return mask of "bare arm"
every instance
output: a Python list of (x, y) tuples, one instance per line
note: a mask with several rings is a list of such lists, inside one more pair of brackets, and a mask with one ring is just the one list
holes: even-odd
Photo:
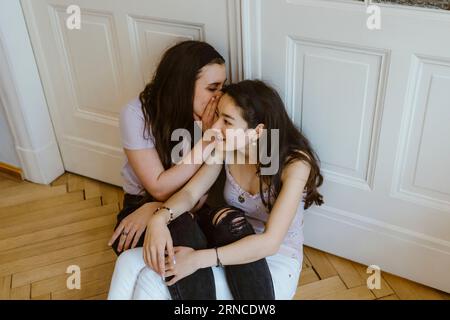
[[(156, 149), (148, 149), (134, 150), (124, 149), (129, 162), (139, 180), (147, 191), (158, 201), (166, 201), (171, 195), (182, 187), (198, 170), (201, 166), (203, 162), (209, 155), (211, 151), (209, 147), (210, 142), (207, 138), (203, 137), (186, 156), (185, 155), (182, 161), (169, 169), (165, 170), (158, 155)], [(208, 104), (201, 119), (203, 125), (214, 121), (215, 113), (219, 99), (211, 100)], [(125, 117), (123, 126), (127, 125)]]
[[(191, 159), (191, 161), (183, 161), (169, 169), (165, 170), (162, 164), (156, 149), (132, 150), (125, 149), (126, 155), (131, 166), (146, 190), (158, 201), (165, 201), (175, 192), (183, 186), (198, 170), (202, 166), (202, 161), (193, 161), (195, 155), (202, 155), (202, 151), (207, 153), (209, 142), (201, 139), (187, 155), (182, 159), (185, 160)], [(204, 158), (208, 155), (204, 153)]]
[[(224, 155), (222, 154), (216, 158), (216, 164), (209, 164), (205, 163), (200, 169), (183, 188), (176, 193), (165, 202), (164, 202), (163, 206), (170, 208), (174, 212), (173, 219), (174, 219), (192, 208), (205, 193), (209, 190), (216, 180), (221, 171), (223, 164), (223, 159)], [(170, 218), (170, 213), (166, 210), (164, 214), (167, 222)], [(205, 162), (209, 162), (210, 158)]]
[[(297, 161), (287, 166), (284, 171), (282, 177), (282, 188), (269, 216), (264, 233), (248, 236), (231, 244), (219, 248), (218, 251), (221, 262), (225, 265), (232, 265), (249, 263), (277, 253), (283, 241), (294, 218), (303, 195), (303, 191), (309, 175), (310, 169), (308, 165), (301, 161)], [(199, 267), (203, 268), (216, 265), (216, 254), (214, 249), (197, 250)]]
[[(144, 243), (144, 248), (143, 253), (146, 264), (154, 270), (164, 276), (165, 269), (164, 264), (164, 252), (167, 247), (168, 256), (171, 262), (174, 256), (172, 240), (167, 224), (171, 217), (169, 210), (161, 210), (156, 214), (152, 215), (147, 225), (147, 230)], [(166, 201), (163, 206), (170, 208), (174, 214), (172, 218), (175, 219), (186, 211), (190, 210), (205, 192), (210, 188), (217, 178), (222, 168), (222, 159), (218, 159), (217, 164), (209, 164), (205, 163), (195, 175), (185, 186)], [(152, 210), (151, 204), (147, 203), (142, 208), (147, 211)]]

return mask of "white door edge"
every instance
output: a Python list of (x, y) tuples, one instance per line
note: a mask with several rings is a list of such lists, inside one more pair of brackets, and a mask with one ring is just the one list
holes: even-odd
[(25, 179), (35, 183), (48, 184), (65, 172), (55, 136), (53, 127), (30, 40), (21, 5), (19, 0), (0, 2), (0, 98), (4, 105), (6, 117), (11, 129), (20, 163)]

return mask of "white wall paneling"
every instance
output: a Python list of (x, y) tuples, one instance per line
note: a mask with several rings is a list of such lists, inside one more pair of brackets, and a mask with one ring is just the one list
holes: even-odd
[(307, 209), (305, 221), (305, 244), (361, 263), (378, 265), (383, 270), (449, 292), (450, 288), (450, 196), (450, 148), (447, 141), (449, 137), (450, 42), (444, 40), (450, 27), (450, 12), (394, 5), (381, 5), (381, 30), (370, 31), (366, 26), (367, 15), (365, 3), (356, 1), (310, 0), (243, 0), (243, 47), (245, 77), (263, 79), (278, 89), (294, 122), (310, 140), (319, 156), (325, 181), (321, 189), (326, 205)]

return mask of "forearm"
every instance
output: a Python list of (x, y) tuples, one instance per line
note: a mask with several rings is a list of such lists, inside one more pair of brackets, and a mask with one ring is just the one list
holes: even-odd
[[(218, 248), (218, 253), (220, 260), (223, 265), (236, 265), (250, 263), (274, 254), (277, 250), (276, 245), (264, 234), (256, 234), (248, 236), (233, 243)], [(215, 249), (197, 250), (198, 258), (199, 268), (205, 268), (217, 265), (217, 258)]]
[[(193, 199), (190, 193), (187, 192), (182, 189), (171, 197), (165, 202), (164, 202), (163, 206), (171, 209), (173, 213), (173, 219), (175, 219), (187, 211), (191, 210), (195, 205), (198, 201), (198, 199)], [(165, 211), (167, 217), (169, 222), (170, 217), (169, 213)]]
[[(222, 168), (222, 164), (205, 164), (191, 179), (185, 186), (164, 202), (163, 206), (167, 208), (160, 214), (164, 214), (166, 222), (168, 222), (175, 219), (183, 213), (192, 209), (203, 195), (207, 192), (217, 178)], [(223, 161), (223, 153), (219, 153), (217, 157), (220, 161), (219, 162)], [(169, 212), (172, 211), (172, 214)]]
[(180, 162), (171, 168), (162, 172), (157, 179), (158, 189), (162, 191), (158, 198), (163, 201), (167, 200), (171, 195), (185, 185), (188, 180), (196, 173), (203, 163), (203, 160), (209, 155), (210, 151), (208, 147), (209, 142), (205, 141), (202, 138)]
[[(160, 202), (158, 207), (164, 207), (172, 209), (172, 217), (168, 210), (163, 210), (157, 213), (160, 217), (168, 224), (171, 220), (174, 220), (187, 211), (191, 210), (194, 207), (198, 200), (192, 198), (189, 192), (184, 191), (186, 190), (181, 189), (181, 190), (171, 196), (168, 200), (164, 202)], [(152, 216), (156, 209), (150, 202), (144, 205)]]

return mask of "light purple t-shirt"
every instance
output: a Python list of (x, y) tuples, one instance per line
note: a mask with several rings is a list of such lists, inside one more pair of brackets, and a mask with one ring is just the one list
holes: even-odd
[[(146, 132), (144, 137), (144, 130), (145, 122), (140, 100), (137, 98), (128, 103), (121, 111), (119, 121), (121, 133), (122, 144), (123, 148), (131, 150), (138, 150), (155, 148), (154, 136)], [(127, 157), (125, 155), (125, 163), (122, 169), (121, 173), (123, 180), (123, 192), (135, 195), (144, 194), (145, 190), (128, 161)]]

